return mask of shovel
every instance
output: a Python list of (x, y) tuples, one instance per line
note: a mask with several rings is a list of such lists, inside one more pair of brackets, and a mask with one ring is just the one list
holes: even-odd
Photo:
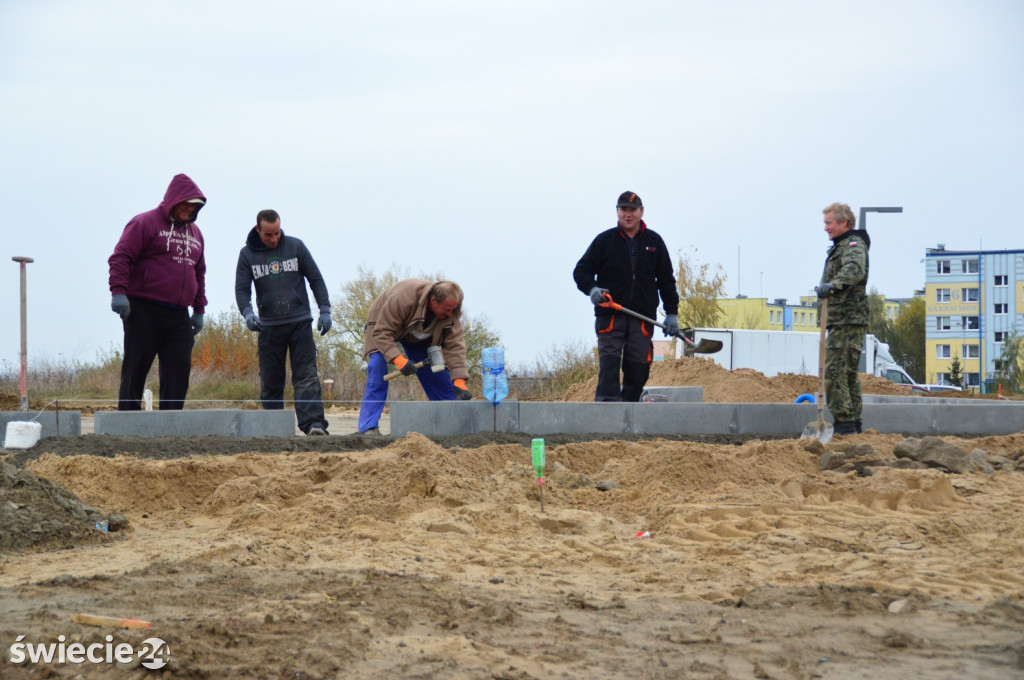
[[(706, 339), (702, 339), (699, 343), (695, 343), (680, 332), (676, 332), (675, 336), (681, 339), (692, 348), (693, 353), (715, 353), (719, 351), (724, 347), (721, 341)], [(629, 315), (646, 322), (650, 323), (667, 331), (666, 326), (654, 320), (624, 307), (614, 302), (609, 293), (604, 294), (608, 301), (598, 305)]]
[(817, 414), (817, 420), (809, 423), (804, 428), (801, 439), (807, 439), (812, 438), (817, 439), (823, 444), (829, 443), (832, 439), (834, 432), (833, 425), (824, 422), (824, 411), (825, 401), (824, 397), (825, 387), (825, 359), (827, 315), (828, 298), (821, 298), (820, 327), (821, 325), (819, 348), (819, 389), (816, 396)]

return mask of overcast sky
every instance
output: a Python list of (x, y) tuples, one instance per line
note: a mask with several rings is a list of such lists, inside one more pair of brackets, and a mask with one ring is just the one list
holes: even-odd
[(130, 217), (157, 206), (173, 174), (188, 173), (210, 199), (198, 220), (206, 240), (208, 312), (234, 311), (233, 278), (239, 249), (260, 208), (278, 209), (284, 231), (309, 245), (335, 298), (360, 264), (380, 274), (395, 264), (413, 272), (442, 272), (463, 285), (470, 314), (486, 314), (507, 348), (507, 361), (526, 363), (555, 346), (593, 340), (592, 305), (574, 284), (570, 272), (596, 233), (615, 224), (615, 198), (627, 188), (642, 196), (648, 226), (661, 234), (674, 254), (695, 246), (698, 258), (725, 268), (727, 294), (796, 299), (817, 284), (828, 243), (820, 209), (836, 200), (860, 206), (903, 206), (902, 215), (869, 214), (871, 285), (890, 297), (907, 297), (924, 285), (923, 252), (941, 242), (951, 249), (1024, 248), (1018, 211), (1024, 178), (1024, 4), (1018, 0), (701, 1), (607, 2), (516, 0), (193, 2), (0, 0), (0, 196), (7, 229), (0, 306), (0, 362), (18, 365), (18, 255), (36, 259), (28, 268), (29, 361), (91, 361), (122, 343), (121, 322), (110, 309), (107, 259)]

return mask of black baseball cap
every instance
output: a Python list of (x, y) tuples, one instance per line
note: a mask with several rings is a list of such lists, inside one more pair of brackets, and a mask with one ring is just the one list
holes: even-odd
[(619, 196), (616, 208), (630, 207), (635, 208), (643, 208), (642, 202), (639, 196), (635, 193), (630, 191), (626, 191)]

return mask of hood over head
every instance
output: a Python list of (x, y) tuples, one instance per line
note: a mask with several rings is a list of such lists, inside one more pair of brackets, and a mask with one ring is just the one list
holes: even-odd
[(184, 174), (177, 174), (172, 179), (159, 206), (162, 214), (168, 222), (171, 218), (170, 214), (173, 207), (180, 203), (200, 199), (204, 205), (197, 205), (196, 214), (205, 205), (206, 197), (191, 178)]

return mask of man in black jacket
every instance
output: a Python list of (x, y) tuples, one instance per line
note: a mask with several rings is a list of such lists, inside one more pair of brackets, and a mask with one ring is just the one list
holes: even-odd
[[(674, 336), (678, 331), (677, 315), (679, 298), (671, 260), (663, 239), (643, 222), (643, 203), (635, 193), (628, 191), (620, 195), (617, 204), (618, 225), (597, 235), (574, 269), (573, 276), (579, 290), (589, 296), (595, 307), (599, 357), (599, 374), (595, 401), (638, 401), (648, 378), (653, 357), (653, 325), (601, 306), (609, 293), (615, 302), (630, 310), (655, 319), (660, 295), (666, 315), (666, 335)], [(620, 365), (622, 372), (621, 386), (619, 377)]]
[[(327, 429), (316, 364), (316, 348), (312, 334), (310, 305), (306, 289), (307, 279), (320, 309), (317, 328), (323, 336), (330, 330), (332, 323), (328, 291), (323, 278), (310, 252), (300, 239), (285, 236), (280, 227), (280, 216), (273, 209), (258, 212), (256, 226), (251, 229), (238, 258), (235, 283), (236, 302), (249, 330), (259, 331), (258, 348), (262, 407), (269, 410), (283, 409), (286, 368), (286, 355), (290, 353), (296, 415), (299, 428), (308, 435), (326, 435)], [(251, 289), (255, 282), (258, 316), (251, 307)]]

